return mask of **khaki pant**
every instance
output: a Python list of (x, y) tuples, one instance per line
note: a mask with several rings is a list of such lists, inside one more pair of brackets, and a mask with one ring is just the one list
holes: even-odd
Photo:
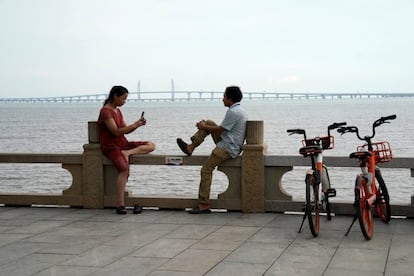
[[(200, 172), (201, 178), (199, 188), (199, 204), (205, 206), (209, 206), (209, 200), (210, 192), (212, 181), (212, 174), (215, 168), (226, 160), (231, 158), (231, 156), (221, 148), (215, 147), (211, 154), (203, 165)], [(198, 130), (191, 138), (192, 142), (196, 147), (200, 145), (208, 135), (211, 135), (216, 145), (220, 140), (220, 135), (208, 132), (204, 130)], [(217, 124), (211, 120), (207, 120), (206, 125), (217, 126)]]

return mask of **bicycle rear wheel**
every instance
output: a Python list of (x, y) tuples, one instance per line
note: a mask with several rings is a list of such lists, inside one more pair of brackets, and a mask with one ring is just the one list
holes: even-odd
[(376, 212), (383, 222), (387, 223), (390, 221), (391, 217), (390, 199), (386, 185), (382, 177), (380, 170), (376, 167), (375, 176), (376, 174), (376, 179), (378, 184), (376, 206)]
[(369, 205), (367, 199), (368, 194), (367, 191), (366, 182), (364, 178), (358, 175), (356, 180), (355, 187), (355, 204), (357, 215), (362, 233), (364, 237), (368, 240), (372, 239), (373, 231), (373, 213), (372, 209)]
[(308, 219), (311, 232), (314, 237), (318, 236), (319, 232), (319, 224), (320, 220), (319, 213), (319, 200), (321, 185), (315, 182), (315, 176), (308, 174), (305, 179), (306, 187), (306, 211)]

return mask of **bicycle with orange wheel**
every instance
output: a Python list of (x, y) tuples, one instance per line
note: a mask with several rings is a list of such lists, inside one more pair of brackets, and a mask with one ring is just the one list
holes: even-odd
[(342, 135), (346, 133), (356, 133), (357, 138), (366, 142), (361, 146), (357, 147), (357, 151), (350, 154), (349, 158), (354, 158), (358, 160), (361, 173), (356, 176), (354, 192), (355, 196), (354, 206), (357, 211), (350, 226), (345, 235), (348, 235), (355, 221), (358, 219), (363, 236), (368, 240), (372, 239), (374, 222), (373, 209), (375, 209), (377, 214), (383, 222), (388, 223), (391, 217), (390, 199), (387, 187), (379, 169), (377, 164), (392, 161), (392, 153), (390, 145), (388, 141), (378, 142), (371, 142), (375, 135), (375, 129), (381, 125), (390, 121), (396, 119), (396, 115), (391, 115), (386, 117), (382, 117), (374, 122), (372, 126), (372, 135), (361, 137), (357, 126), (348, 126), (339, 128), (337, 131)]
[(306, 172), (305, 182), (306, 186), (305, 211), (302, 222), (300, 226), (299, 233), (301, 232), (305, 219), (308, 218), (308, 220), (311, 232), (314, 237), (318, 236), (320, 225), (320, 212), (325, 210), (327, 214), (327, 219), (331, 221), (331, 213), (329, 201), (329, 198), (336, 196), (336, 190), (331, 187), (327, 168), (323, 162), (323, 151), (334, 148), (334, 136), (330, 135), (330, 131), (339, 127), (346, 125), (346, 121), (341, 123), (334, 123), (328, 126), (327, 132), (327, 136), (316, 137), (312, 138), (307, 138), (305, 129), (288, 129), (287, 131), (289, 135), (296, 134), (300, 134), (304, 136), (302, 143), (304, 147), (299, 148), (299, 153), (305, 157), (310, 157), (311, 163), (311, 169)]

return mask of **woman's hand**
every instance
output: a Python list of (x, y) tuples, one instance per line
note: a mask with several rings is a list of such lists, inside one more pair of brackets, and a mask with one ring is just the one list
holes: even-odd
[(142, 116), (139, 120), (134, 123), (134, 124), (136, 127), (137, 128), (141, 126), (146, 125), (146, 119), (143, 117)]

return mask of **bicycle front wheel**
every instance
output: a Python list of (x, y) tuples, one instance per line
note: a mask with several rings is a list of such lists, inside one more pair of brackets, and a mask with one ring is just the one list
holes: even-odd
[(373, 212), (367, 200), (368, 193), (367, 191), (366, 182), (364, 178), (360, 176), (357, 176), (355, 187), (355, 204), (357, 215), (362, 233), (364, 237), (368, 240), (372, 239), (373, 231)]
[(383, 222), (387, 223), (390, 221), (391, 217), (390, 199), (386, 185), (382, 177), (380, 170), (377, 167), (375, 173), (378, 186), (377, 193), (376, 198), (377, 196), (376, 205), (376, 212)]
[(319, 213), (319, 200), (321, 185), (315, 181), (315, 176), (308, 174), (310, 175), (306, 175), (305, 183), (306, 183), (306, 211), (308, 219), (311, 232), (314, 237), (318, 236), (319, 232), (319, 224), (320, 220)]

